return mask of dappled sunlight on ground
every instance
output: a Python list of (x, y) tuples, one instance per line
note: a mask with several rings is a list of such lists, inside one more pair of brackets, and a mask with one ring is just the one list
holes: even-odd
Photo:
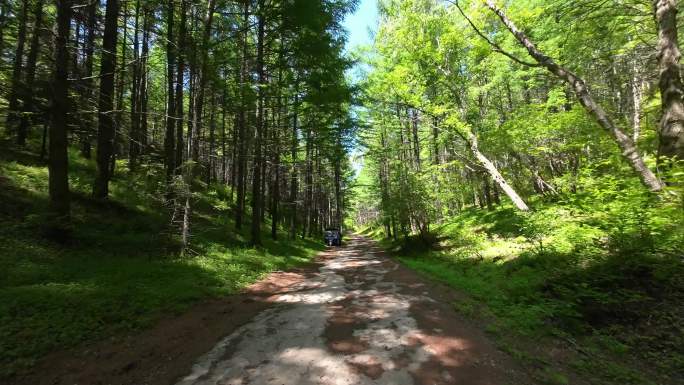
[[(317, 274), (294, 283), (285, 291), (264, 299), (277, 305), (266, 310), (217, 344), (209, 353), (199, 359), (190, 374), (180, 381), (179, 385), (202, 384), (267, 384), (290, 385), (321, 384), (376, 384), (451, 383), (455, 377), (451, 371), (487, 361), (468, 359), (480, 352), (471, 352), (473, 342), (464, 337), (443, 334), (440, 328), (423, 329), (418, 319), (430, 314), (417, 316), (412, 309), (428, 306), (436, 302), (427, 295), (422, 283), (404, 283), (387, 280), (386, 275), (397, 270), (400, 265), (374, 255), (366, 241), (358, 238), (341, 250), (330, 249), (322, 255), (322, 263)], [(472, 384), (494, 384), (495, 374), (481, 374), (494, 368), (483, 366), (484, 372), (467, 370), (468, 376), (474, 376)]]

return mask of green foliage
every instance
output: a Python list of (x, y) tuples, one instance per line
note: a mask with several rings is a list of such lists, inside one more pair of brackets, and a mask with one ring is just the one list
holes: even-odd
[[(486, 304), (496, 321), (490, 329), (502, 334), (576, 341), (577, 350), (589, 354), (576, 369), (599, 383), (648, 383), (651, 374), (657, 383), (668, 383), (683, 372), (681, 301), (684, 297), (684, 211), (681, 166), (657, 158), (657, 124), (661, 112), (657, 86), (651, 79), (659, 72), (654, 63), (643, 59), (654, 53), (656, 35), (643, 16), (653, 12), (649, 4), (590, 1), (578, 2), (535, 0), (496, 3), (549, 56), (584, 79), (595, 99), (624, 133), (634, 134), (645, 163), (671, 185), (659, 196), (644, 189), (612, 140), (578, 102), (573, 89), (541, 68), (522, 65), (495, 51), (502, 49), (523, 61), (533, 60), (494, 14), (478, 1), (458, 1), (469, 21), (453, 5), (430, 0), (382, 1), (380, 28), (364, 59), (369, 71), (363, 84), (368, 100), (363, 117), (369, 126), (363, 137), (364, 153), (361, 189), (354, 198), (367, 234), (377, 237), (407, 265), (469, 293), (474, 300)], [(510, 204), (496, 175), (485, 168), (484, 155), (513, 190), (533, 209), (523, 213)], [(536, 362), (538, 378), (548, 383), (570, 383), (571, 377)], [(476, 306), (456, 305), (469, 314)], [(657, 368), (640, 375), (642, 365)], [(480, 155), (472, 148), (476, 139)]]
[[(401, 261), (410, 267), (466, 292), (475, 300), (486, 304), (496, 320), (495, 324), (507, 333), (549, 338), (560, 335), (579, 339), (596, 357), (574, 368), (592, 377), (603, 378), (606, 382), (639, 384), (643, 378), (629, 366), (643, 361), (659, 367), (659, 384), (682, 369), (684, 316), (679, 305), (684, 298), (684, 263), (682, 259), (684, 218), (677, 204), (664, 202), (644, 192), (637, 183), (609, 193), (607, 186), (551, 204), (536, 204), (536, 210), (530, 214), (520, 213), (506, 207), (492, 211), (466, 210), (434, 230), (439, 242), (432, 250), (403, 247), (405, 239), (387, 246), (395, 248)], [(590, 366), (599, 356), (604, 364)], [(466, 313), (472, 312), (472, 304), (466, 307)], [(597, 199), (602, 191), (605, 199)], [(618, 364), (625, 359), (627, 366)]]
[[(362, 85), (367, 99), (362, 117), (368, 126), (362, 135), (365, 153), (355, 200), (357, 223), (409, 266), (468, 293), (474, 301), (486, 304), (496, 321), (488, 327), (499, 336), (510, 333), (530, 338), (568, 340), (582, 357), (575, 369), (595, 383), (610, 383), (682, 383), (684, 354), (682, 337), (684, 286), (684, 198), (682, 166), (658, 157), (657, 125), (661, 115), (656, 62), (644, 59), (654, 55), (657, 35), (652, 28), (652, 6), (646, 2), (626, 2), (533, 0), (496, 2), (539, 49), (585, 81), (592, 95), (620, 130), (634, 139), (647, 166), (670, 184), (662, 194), (653, 194), (643, 187), (616, 145), (576, 98), (575, 91), (543, 68), (519, 64), (534, 61), (496, 15), (479, 1), (458, 1), (468, 21), (454, 3), (429, 0), (381, 1), (381, 23), (373, 44), (363, 56), (368, 72)], [(571, 383), (573, 379), (542, 362), (528, 360), (541, 382), (558, 384)], [(528, 213), (517, 209), (503, 192), (510, 187), (532, 208)], [(455, 305), (468, 314), (478, 307), (471, 304)], [(502, 49), (519, 61), (500, 54)]]

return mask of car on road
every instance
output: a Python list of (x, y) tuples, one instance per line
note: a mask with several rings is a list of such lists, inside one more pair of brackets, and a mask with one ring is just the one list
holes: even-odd
[(336, 228), (326, 228), (324, 234), (324, 243), (328, 246), (341, 246), (342, 237), (340, 229)]

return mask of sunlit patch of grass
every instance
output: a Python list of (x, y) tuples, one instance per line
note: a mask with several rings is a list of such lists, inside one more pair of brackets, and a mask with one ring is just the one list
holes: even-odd
[(480, 253), (484, 259), (491, 260), (498, 263), (502, 263), (506, 261), (517, 257), (531, 246), (524, 239), (514, 238), (509, 239), (495, 236), (485, 243)]
[(47, 197), (47, 183), (48, 179), (47, 168), (22, 165), (16, 162), (2, 162), (0, 165), (0, 174), (11, 181), (16, 187), (27, 190), (31, 193), (45, 197)]

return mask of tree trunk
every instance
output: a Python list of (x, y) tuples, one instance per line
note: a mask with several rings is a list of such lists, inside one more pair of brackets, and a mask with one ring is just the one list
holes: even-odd
[(267, 182), (270, 177), (269, 170), (267, 169), (268, 161), (267, 163), (268, 149), (269, 125), (269, 115), (266, 111), (271, 111), (271, 108), (266, 106), (266, 102), (264, 99), (264, 116), (262, 129), (260, 134), (262, 150), (261, 151), (261, 185), (260, 189), (261, 193), (260, 200), (261, 206), (259, 210), (261, 223), (265, 223), (265, 217), (267, 206), (266, 204), (268, 200), (266, 195), (267, 191)]
[(265, 9), (264, 4), (264, 0), (259, 0), (258, 5), (259, 14), (258, 19), (257, 54), (257, 72), (259, 85), (258, 89), (257, 112), (257, 119), (254, 149), (254, 161), (252, 187), (252, 212), (251, 235), (251, 244), (256, 245), (261, 245), (261, 222), (262, 190), (261, 182), (262, 174), (262, 161), (261, 157), (262, 145), (262, 137), (265, 125), (264, 112), (265, 94), (264, 90), (266, 81), (265, 77), (264, 60)]
[(214, 154), (215, 150), (215, 142), (216, 120), (216, 99), (214, 95), (211, 95), (211, 101), (209, 131), (209, 147), (207, 153), (207, 161), (206, 159), (207, 168), (206, 177), (207, 185), (211, 184), (212, 182), (216, 180), (215, 175), (216, 168), (215, 163), (215, 158)]
[[(196, 60), (189, 60), (187, 64), (188, 70), (188, 104), (187, 123), (186, 146), (185, 159), (192, 159), (193, 157), (192, 153), (194, 149), (193, 145), (194, 145), (193, 137), (195, 134), (195, 119), (194, 114), (197, 94), (196, 89), (197, 71)], [(194, 57), (194, 52), (188, 56), (190, 57)], [(195, 50), (192, 48), (186, 48), (189, 50)]]
[(529, 211), (529, 208), (521, 197), (517, 193), (507, 182), (500, 173), (492, 162), (483, 154), (479, 150), (477, 137), (471, 132), (468, 136), (468, 143), (472, 152), (476, 158), (482, 165), (492, 178), (511, 200), (518, 209), (522, 211)]
[(272, 161), (273, 169), (272, 186), (270, 190), (271, 200), (271, 236), (273, 240), (277, 240), (277, 227), (280, 219), (279, 214), (280, 184), (280, 135), (279, 131), (280, 127), (281, 112), (281, 102), (279, 96), (277, 111), (278, 115), (277, 122), (272, 129), (273, 133), (273, 145), (274, 147), (272, 153), (273, 157)]
[(297, 172), (297, 156), (299, 143), (298, 132), (298, 119), (299, 105), (298, 86), (296, 83), (295, 86), (294, 105), (291, 144), (290, 148), (291, 156), (290, 179), (290, 238), (292, 239), (296, 238), (297, 215), (297, 207), (298, 209), (297, 198), (298, 188), (297, 183), (298, 179)]
[(197, 167), (199, 160), (199, 151), (200, 131), (203, 124), (204, 102), (209, 60), (209, 42), (211, 33), (215, 4), (215, 0), (209, 0), (206, 13), (204, 20), (204, 29), (200, 47), (201, 55), (199, 66), (199, 71), (197, 75), (197, 81), (196, 90), (197, 94), (194, 105), (194, 113), (193, 128), (195, 140), (193, 144), (193, 151), (192, 158), (195, 163), (192, 168)]
[(119, 5), (117, 0), (107, 0), (105, 15), (105, 27), (103, 39), (103, 49), (100, 76), (100, 96), (98, 106), (97, 175), (93, 187), (93, 197), (101, 199), (107, 198), (109, 192), (108, 185), (111, 178), (111, 159), (114, 147), (115, 131), (113, 115), (114, 98), (114, 74), (116, 66), (116, 51)]
[(495, 184), (493, 187), (492, 185), (492, 194), (493, 200), (496, 205), (500, 205), (501, 203), (499, 194), (499, 190)]
[(440, 164), (439, 149), (439, 129), (437, 117), (433, 117), (432, 128), (432, 139), (433, 165), (437, 165)]
[(321, 229), (322, 204), (321, 199), (321, 172), (320, 161), (321, 157), (318, 145), (315, 145), (315, 149), (313, 155), (314, 167), (316, 172), (312, 174), (312, 179), (315, 179), (313, 192), (312, 195), (312, 204), (313, 208), (311, 212), (311, 224), (309, 228), (308, 237), (313, 237), (314, 233)]
[(238, 142), (238, 151), (237, 160), (238, 164), (237, 171), (237, 200), (235, 214), (235, 225), (237, 230), (241, 230), (243, 220), (245, 204), (246, 180), (246, 157), (247, 153), (246, 128), (246, 104), (248, 76), (247, 52), (248, 44), (249, 14), (250, 1), (244, 1), (243, 22), (241, 27), (243, 32), (241, 42), (242, 47), (242, 52), (240, 74), (240, 98), (239, 109), (237, 118)]
[(79, 65), (78, 58), (78, 54), (80, 47), (80, 40), (82, 24), (81, 19), (80, 9), (76, 8), (73, 12), (72, 19), (74, 26), (73, 36), (72, 40), (70, 53), (71, 57), (71, 77), (76, 79), (80, 79), (81, 75), (81, 69)]
[(41, 161), (45, 160), (45, 159), (47, 155), (47, 146), (48, 128), (49, 124), (48, 120), (45, 120), (43, 124), (41, 147), (39, 158)]
[(18, 130), (17, 141), (18, 145), (23, 146), (27, 138), (31, 120), (34, 109), (34, 87), (36, 71), (36, 64), (38, 55), (40, 48), (40, 31), (42, 27), (43, 17), (43, 0), (36, 0), (34, 11), (34, 17), (33, 34), (31, 40), (29, 52), (26, 67), (26, 78), (23, 89), (23, 105), (21, 119)]
[(190, 235), (190, 221), (191, 213), (190, 196), (189, 194), (184, 198), (183, 215), (181, 233), (181, 241), (185, 249), (189, 245), (190, 239), (189, 241)]
[[(230, 201), (234, 202), (235, 191), (237, 186), (237, 176), (238, 152), (238, 140), (240, 117), (239, 111), (241, 111), (241, 107), (237, 105), (232, 117), (231, 142), (232, 144), (230, 154), (230, 183), (231, 187), (230, 194)], [(241, 69), (239, 65), (235, 65), (235, 79), (241, 82)], [(238, 92), (237, 92), (234, 100), (241, 103), (241, 84), (238, 84)], [(225, 97), (224, 99), (223, 108), (225, 109), (227, 105)], [(227, 80), (227, 72), (225, 75)], [(225, 91), (225, 84), (224, 89)]]
[(148, 71), (147, 73), (149, 50), (150, 28), (150, 9), (146, 7), (144, 9), (143, 37), (139, 78), (141, 83), (139, 87), (140, 99), (139, 115), (140, 125), (139, 133), (140, 147), (140, 152), (143, 154), (147, 153), (148, 143)]
[(387, 148), (385, 126), (383, 125), (382, 131), (380, 134), (380, 141), (382, 153), (380, 161), (379, 174), (381, 194), (381, 210), (383, 213), (387, 236), (388, 239), (394, 236), (396, 238), (393, 215), (391, 211), (389, 202), (390, 196), (389, 188), (390, 170), (386, 157)]
[[(198, 133), (199, 129), (198, 120), (201, 115), (194, 112), (194, 109), (197, 103), (193, 102), (197, 91), (193, 89), (196, 84), (192, 82), (194, 71), (194, 66), (190, 66), (190, 77), (191, 81), (190, 90), (189, 123), (192, 127), (189, 127), (187, 143), (188, 149), (188, 156), (192, 161), (188, 167), (183, 167), (184, 171), (184, 177), (188, 194), (185, 199), (184, 212), (183, 216), (182, 239), (183, 245), (186, 249), (189, 245), (190, 229), (190, 220), (192, 213), (192, 208), (190, 199), (192, 195), (195, 172), (199, 159), (197, 150), (200, 139)], [(181, 52), (188, 48), (186, 25), (188, 3), (184, 0), (181, 3), (181, 21), (178, 48), (179, 46), (178, 67), (178, 80), (176, 85), (177, 117), (182, 118), (183, 112), (183, 76), (185, 57)], [(179, 143), (182, 139), (182, 130), (183, 124), (182, 119), (179, 119), (177, 129), (177, 139)], [(179, 145), (179, 150), (183, 147)]]
[(305, 179), (304, 181), (305, 185), (304, 208), (304, 220), (302, 228), (302, 238), (305, 238), (311, 226), (311, 209), (313, 192), (312, 167), (312, 139), (311, 128), (306, 128), (306, 145), (305, 168)]
[(167, 110), (165, 135), (164, 144), (166, 168), (166, 176), (167, 184), (171, 184), (172, 178), (175, 172), (176, 165), (175, 148), (175, 121), (174, 117), (176, 109), (174, 95), (174, 80), (176, 61), (174, 36), (173, 32), (174, 18), (174, 0), (169, 0), (167, 4), (167, 50), (166, 54), (167, 58)]
[[(176, 109), (174, 114), (176, 129), (176, 135), (175, 164), (176, 165), (175, 174), (179, 176), (182, 172), (182, 168), (184, 157), (184, 140), (183, 136), (184, 128), (184, 83), (185, 61), (184, 50), (188, 48), (186, 47), (187, 39), (187, 18), (188, 6), (186, 0), (182, 0), (180, 8), (180, 22), (178, 40), (177, 42), (176, 61), (177, 70), (176, 75), (175, 95), (174, 100)], [(187, 145), (191, 146), (191, 130), (189, 130)]]
[(640, 73), (638, 64), (635, 61), (633, 68), (634, 74), (633, 74), (631, 87), (632, 87), (633, 116), (632, 122), (633, 130), (632, 138), (635, 143), (637, 143), (640, 135), (641, 127), (641, 118), (642, 110), (641, 105), (643, 97), (643, 81)]
[(496, 13), (507, 28), (527, 50), (529, 54), (535, 61), (562, 80), (569, 84), (573, 89), (580, 102), (587, 112), (595, 118), (601, 127), (610, 133), (622, 151), (622, 155), (639, 177), (643, 184), (653, 191), (659, 191), (663, 189), (664, 185), (652, 171), (648, 168), (631, 138), (616, 126), (604, 110), (594, 100), (584, 80), (560, 65), (540, 51), (522, 31), (494, 4), (493, 0), (483, 0), (489, 9)]
[(488, 210), (493, 210), (493, 203), (492, 198), (491, 189), (488, 176), (484, 176), (483, 179), (483, 193)]
[(114, 123), (114, 138), (112, 148), (112, 153), (110, 159), (110, 176), (114, 175), (116, 164), (117, 155), (122, 154), (122, 148), (123, 144), (121, 127), (123, 127), (124, 111), (124, 99), (126, 80), (126, 56), (128, 49), (128, 15), (127, 0), (121, 0), (121, 4), (123, 12), (123, 36), (121, 42), (121, 63), (123, 63), (117, 71), (115, 69), (114, 73), (118, 78), (117, 95), (116, 106), (113, 119)]
[(419, 135), (418, 137), (419, 125), (419, 119), (418, 112), (414, 109), (412, 112), (411, 120), (412, 124), (412, 133), (414, 145), (413, 147), (414, 155), (414, 159), (417, 171), (421, 169), (420, 148)]
[[(227, 93), (227, 89), (223, 83), (222, 85), (221, 108), (221, 183), (225, 185), (228, 181), (228, 177), (227, 173), (228, 167), (228, 158), (226, 152), (227, 151), (226, 144), (226, 134), (227, 136), (226, 127), (226, 112), (228, 101)], [(229, 201), (232, 205), (233, 195), (233, 187), (231, 184), (231, 192)], [(224, 77), (227, 75), (225, 70), (224, 72)]]
[(662, 104), (662, 115), (659, 126), (659, 155), (684, 160), (684, 85), (682, 81), (679, 63), (681, 55), (678, 45), (677, 18), (677, 0), (653, 0), (653, 4), (658, 30), (657, 56), (659, 64), (659, 82)]
[[(334, 169), (334, 179), (335, 201), (335, 225), (342, 231), (342, 220), (343, 216), (342, 207), (343, 202), (341, 186), (341, 166), (340, 164), (341, 160), (338, 155), (335, 160)], [(337, 145), (340, 146), (340, 144)]]
[(5, 41), (4, 37), (5, 29), (7, 26), (8, 15), (10, 12), (10, 2), (7, 0), (2, 0), (0, 3), (0, 52), (4, 52), (4, 45)]
[(24, 86), (22, 83), (23, 76), (22, 75), (24, 67), (24, 54), (25, 44), (28, 22), (29, 4), (30, 0), (22, 0), (21, 12), (19, 16), (16, 46), (15, 51), (15, 55), (13, 61), (12, 80), (8, 104), (8, 112), (6, 126), (8, 130), (13, 131), (19, 114), (19, 98)]
[(50, 209), (55, 218), (55, 225), (61, 228), (61, 224), (69, 220), (70, 204), (68, 177), (67, 137), (69, 104), (68, 99), (68, 69), (69, 63), (68, 38), (69, 40), (73, 0), (56, 0), (57, 9), (56, 22), (57, 32), (55, 36), (54, 53), (55, 62), (52, 78), (52, 101), (51, 126), (49, 134), (49, 185)]
[(84, 79), (83, 84), (84, 88), (84, 100), (87, 110), (87, 119), (85, 119), (85, 129), (80, 138), (81, 150), (81, 155), (87, 159), (91, 159), (91, 147), (92, 129), (95, 125), (94, 115), (92, 112), (94, 103), (95, 89), (95, 82), (93, 76), (94, 58), (95, 44), (97, 28), (97, 10), (99, 6), (99, 2), (93, 1), (88, 5), (87, 12), (87, 26), (88, 32), (86, 36), (85, 48), (84, 71)]
[(140, 0), (136, 0), (135, 11), (133, 35), (133, 59), (131, 65), (131, 72), (132, 76), (130, 101), (131, 109), (131, 116), (129, 140), (129, 168), (132, 172), (136, 169), (140, 150), (140, 116), (139, 112), (140, 92), (140, 66), (139, 43), (139, 32), (140, 10), (141, 5)]

